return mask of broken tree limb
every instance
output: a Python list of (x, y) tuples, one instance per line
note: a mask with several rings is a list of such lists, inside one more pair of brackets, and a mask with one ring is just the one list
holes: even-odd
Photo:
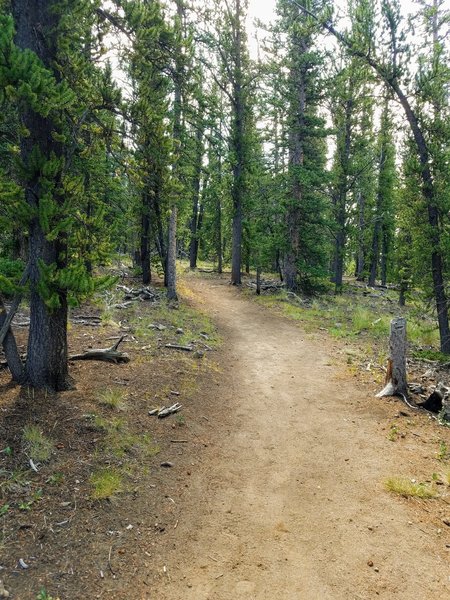
[(70, 360), (96, 360), (114, 363), (116, 364), (121, 363), (128, 363), (130, 360), (129, 355), (118, 350), (120, 344), (126, 336), (122, 336), (116, 343), (109, 348), (103, 349), (91, 349), (82, 354), (74, 355), (70, 357)]
[(376, 395), (380, 398), (388, 396), (393, 396), (397, 395), (401, 396), (406, 400), (408, 396), (408, 392), (406, 368), (406, 349), (407, 345), (406, 324), (406, 319), (401, 317), (391, 320), (390, 341), (390, 356), (387, 369), (385, 385), (384, 389)]
[(193, 351), (194, 348), (191, 346), (186, 346), (171, 344), (170, 343), (165, 345), (166, 348), (180, 350), (189, 352)]
[(157, 413), (158, 418), (164, 418), (172, 414), (176, 413), (180, 411), (182, 407), (182, 405), (178, 403), (176, 403), (169, 407), (164, 407), (159, 410), (158, 415)]
[[(13, 380), (18, 383), (25, 383), (25, 372), (23, 364), (17, 348), (15, 337), (11, 329), (11, 323), (20, 305), (23, 295), (22, 289), (14, 297), (11, 307), (8, 313), (1, 297), (0, 298), (0, 343), (3, 347), (7, 364)], [(30, 266), (27, 264), (19, 284), (22, 288), (26, 284), (29, 274)]]
[[(20, 305), (23, 295), (23, 291), (21, 290), (14, 296), (9, 312), (5, 316), (3, 323), (0, 329), (0, 343), (1, 345), (10, 328), (13, 319)], [(19, 286), (22, 287), (26, 284), (29, 276), (30, 266), (28, 263), (23, 274), (19, 283)]]

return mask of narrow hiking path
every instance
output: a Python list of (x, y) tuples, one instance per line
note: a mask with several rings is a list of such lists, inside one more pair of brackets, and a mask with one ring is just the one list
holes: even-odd
[(342, 373), (324, 341), (304, 334), (298, 326), (245, 299), (225, 282), (197, 280), (188, 281), (202, 309), (212, 313), (224, 338), (223, 371), (213, 395), (226, 416), (224, 421), (209, 422), (213, 444), (197, 473), (193, 473), (186, 520), (181, 517), (175, 546), (167, 558), (170, 577), (162, 580), (155, 597), (162, 600), (254, 600), (300, 599), (304, 600), (392, 598), (429, 600), (448, 597), (450, 568), (444, 540), (434, 537), (416, 521), (408, 503), (385, 492), (382, 483), (386, 476), (400, 474), (391, 443), (378, 432), (377, 401), (371, 399), (371, 391), (360, 389)]

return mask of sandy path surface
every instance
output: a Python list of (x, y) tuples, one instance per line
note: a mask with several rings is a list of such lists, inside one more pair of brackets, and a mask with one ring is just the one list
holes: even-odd
[(370, 399), (371, 390), (363, 390), (342, 373), (325, 341), (315, 340), (294, 324), (245, 299), (225, 283), (193, 280), (190, 284), (205, 311), (212, 313), (224, 339), (224, 373), (219, 376), (219, 386), (212, 391), (227, 418), (210, 423), (213, 445), (197, 474), (193, 472), (187, 509), (190, 519), (180, 519), (179, 539), (169, 557), (170, 578), (161, 585), (155, 598), (166, 600), (290, 600), (339, 600), (383, 598), (430, 600), (450, 597), (448, 553), (414, 520), (409, 505), (383, 491), (383, 479), (398, 472), (391, 444), (377, 429), (377, 402)]

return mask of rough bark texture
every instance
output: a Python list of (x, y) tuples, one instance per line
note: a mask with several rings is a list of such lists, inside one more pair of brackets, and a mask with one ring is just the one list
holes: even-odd
[[(15, 338), (9, 326), (6, 334), (1, 342), (6, 359), (13, 381), (20, 383), (24, 383), (25, 379), (25, 373), (23, 364), (18, 351)], [(0, 328), (2, 328), (7, 318), (7, 313), (6, 308), (1, 297), (0, 298)]]
[(335, 198), (335, 212), (337, 228), (335, 241), (334, 268), (334, 272), (332, 281), (335, 283), (335, 289), (337, 293), (341, 292), (343, 283), (345, 250), (347, 235), (346, 223), (347, 213), (347, 204), (348, 182), (350, 167), (350, 157), (352, 133), (352, 118), (354, 107), (354, 100), (352, 96), (353, 90), (353, 82), (350, 81), (348, 97), (345, 103), (344, 124), (344, 137), (340, 152), (341, 171)]
[(167, 276), (167, 296), (169, 300), (177, 300), (176, 283), (176, 238), (177, 216), (177, 207), (173, 205), (170, 213), (169, 230), (168, 253)]
[[(59, 291), (59, 307), (50, 311), (38, 291), (38, 284), (41, 277), (39, 263), (55, 264), (60, 268), (65, 266), (67, 250), (65, 238), (61, 235), (55, 240), (48, 241), (37, 217), (30, 224), (29, 244), (31, 293), (30, 300), (30, 314), (31, 318), (26, 367), (26, 376), (29, 384), (37, 388), (45, 388), (56, 391), (67, 389), (70, 385), (68, 376), (67, 357), (67, 293), (63, 290)], [(55, 3), (44, 0), (13, 0), (12, 5), (16, 28), (15, 42), (20, 48), (33, 50), (48, 69), (53, 70), (54, 62), (56, 58), (56, 38), (59, 15), (57, 11), (53, 10)], [(21, 141), (21, 157), (24, 163), (28, 164), (33, 149), (39, 147), (42, 154), (49, 157), (53, 154), (57, 157), (63, 156), (63, 146), (52, 138), (52, 132), (57, 130), (49, 117), (44, 117), (27, 108), (21, 114), (21, 121), (30, 134)], [(26, 200), (35, 209), (39, 203), (42, 192), (39, 182), (39, 173), (32, 180), (26, 182)], [(58, 72), (53, 72), (58, 82), (59, 78)]]
[(231, 284), (236, 285), (241, 285), (242, 241), (243, 213), (244, 181), (245, 143), (245, 109), (242, 60), (242, 39), (241, 4), (240, 0), (235, 0), (235, 30), (233, 42), (234, 46), (233, 50), (235, 65), (233, 87), (233, 124), (232, 147), (234, 154), (232, 194), (233, 208), (232, 233), (232, 265)]
[(195, 168), (193, 188), (193, 198), (191, 222), (190, 257), (190, 268), (196, 268), (197, 264), (199, 244), (198, 234), (201, 227), (201, 222), (199, 222), (199, 212), (200, 196), (201, 180), (203, 157), (204, 150), (203, 143), (203, 128), (199, 126), (196, 133), (196, 153)]
[[(300, 253), (301, 206), (303, 198), (302, 185), (299, 171), (304, 165), (304, 137), (306, 110), (306, 67), (302, 62), (294, 61), (290, 73), (290, 80), (292, 87), (292, 97), (290, 111), (289, 158), (291, 185), (291, 200), (286, 215), (286, 222), (288, 234), (288, 247), (285, 253), (284, 262), (284, 278), (287, 289), (294, 292), (298, 290), (299, 281), (298, 264)], [(291, 43), (301, 57), (309, 50), (305, 39), (301, 37), (299, 33), (293, 32)]]
[(362, 281), (364, 277), (365, 265), (365, 248), (364, 239), (366, 227), (365, 216), (365, 196), (360, 191), (358, 194), (358, 212), (359, 216), (358, 221), (358, 248), (356, 256), (356, 261), (355, 276), (358, 281)]
[[(174, 114), (173, 129), (174, 151), (174, 159), (172, 167), (172, 171), (175, 182), (179, 184), (179, 165), (182, 128), (181, 118), (182, 114), (182, 86), (183, 68), (181, 62), (181, 48), (177, 48), (176, 64), (174, 76)], [(176, 281), (177, 230), (177, 217), (178, 213), (176, 201), (171, 203), (168, 237), (167, 262), (166, 284), (167, 286), (167, 296), (169, 300), (177, 300)], [(177, 27), (181, 33), (184, 14), (183, 0), (176, 0), (177, 14)]]
[(407, 336), (406, 333), (406, 319), (399, 317), (391, 320), (390, 345), (390, 355), (385, 388), (377, 395), (378, 397), (398, 395), (406, 397), (408, 396), (406, 365)]
[(142, 198), (142, 211), (141, 234), (141, 245), (140, 260), (142, 271), (142, 280), (144, 285), (150, 284), (151, 280), (150, 249), (150, 213), (149, 198), (147, 193), (143, 193)]

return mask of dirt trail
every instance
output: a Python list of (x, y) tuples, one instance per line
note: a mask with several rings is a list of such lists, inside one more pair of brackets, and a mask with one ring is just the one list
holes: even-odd
[(345, 378), (324, 342), (305, 335), (296, 325), (240, 297), (238, 292), (222, 282), (194, 281), (190, 284), (206, 310), (212, 312), (224, 337), (225, 370), (220, 387), (212, 391), (228, 416), (224, 422), (210, 422), (213, 445), (200, 472), (193, 474), (187, 519), (181, 518), (175, 547), (167, 558), (170, 577), (158, 588), (157, 598), (167, 600), (275, 600), (280, 599), (323, 600), (389, 598), (429, 600), (450, 596), (448, 555), (442, 542), (437, 541), (414, 520), (414, 513), (405, 502), (386, 493), (382, 486), (383, 479), (400, 471), (391, 450), (393, 446), (377, 429), (377, 403), (370, 399), (370, 391), (358, 389), (356, 383)]

